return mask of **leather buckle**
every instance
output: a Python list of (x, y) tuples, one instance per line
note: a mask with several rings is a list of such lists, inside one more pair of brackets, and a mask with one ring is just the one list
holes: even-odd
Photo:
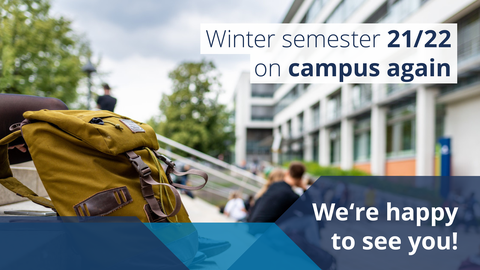
[(141, 177), (145, 177), (151, 174), (151, 170), (147, 164), (141, 159), (141, 157), (137, 155), (136, 157), (132, 158), (130, 158), (130, 160), (132, 163), (132, 164)]

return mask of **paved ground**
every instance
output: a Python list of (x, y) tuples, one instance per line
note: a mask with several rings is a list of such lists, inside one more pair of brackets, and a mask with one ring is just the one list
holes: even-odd
[(220, 213), (218, 207), (210, 204), (207, 202), (197, 197), (194, 200), (187, 196), (182, 195), (182, 201), (189, 214), (190, 218), (192, 222), (234, 222), (233, 220)]

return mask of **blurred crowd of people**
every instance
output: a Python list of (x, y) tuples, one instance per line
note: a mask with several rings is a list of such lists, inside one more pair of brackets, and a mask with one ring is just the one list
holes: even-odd
[[(248, 167), (252, 173), (259, 174), (261, 171), (267, 179), (265, 185), (254, 195), (250, 195), (246, 200), (242, 200), (242, 194), (238, 191), (232, 191), (228, 201), (224, 208), (224, 214), (237, 221), (260, 222), (275, 222), (303, 193), (313, 181), (304, 177), (306, 169), (304, 165), (300, 162), (292, 162), (288, 170), (281, 168), (270, 167), (265, 169), (257, 164), (251, 165)], [(241, 168), (247, 169), (247, 164), (242, 161)]]

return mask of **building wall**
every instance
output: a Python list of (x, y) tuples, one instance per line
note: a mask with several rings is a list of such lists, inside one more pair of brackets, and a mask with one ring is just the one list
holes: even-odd
[(415, 176), (416, 174), (416, 159), (403, 159), (401, 160), (389, 160), (387, 161), (385, 167), (386, 165), (386, 176)]
[(371, 173), (371, 166), (370, 162), (366, 162), (368, 163), (355, 163), (353, 167), (356, 169), (361, 170), (368, 173)]
[(480, 175), (480, 95), (477, 95), (451, 103), (446, 105), (445, 134), (446, 136), (451, 138), (452, 170), (452, 175), (464, 175), (469, 176)]
[[(319, 154), (319, 164), (324, 165), (333, 165), (348, 169), (354, 167), (378, 175), (434, 175), (435, 113), (439, 91), (438, 86), (426, 85), (372, 85), (372, 102), (361, 109), (352, 110), (352, 85), (316, 84), (309, 86), (305, 92), (285, 108), (275, 114), (273, 125), (276, 130), (281, 130), (284, 139), (291, 139), (287, 131), (287, 122), (292, 121), (292, 137), (303, 136), (304, 146), (304, 160), (312, 160), (312, 134), (318, 134)], [(475, 142), (475, 138), (480, 138), (480, 125), (471, 125), (478, 122), (480, 110), (480, 95), (475, 99), (447, 104), (445, 124), (446, 135), (452, 136), (453, 174), (480, 175), (480, 156), (471, 153), (480, 153), (480, 143)], [(391, 108), (406, 99), (413, 100), (416, 104), (413, 128), (415, 144), (413, 150), (409, 153), (398, 156), (387, 155), (387, 125), (391, 125), (388, 115)], [(453, 1), (447, 0), (427, 0), (418, 9), (404, 15), (403, 23), (427, 23), (455, 22), (479, 5), (480, 1), (466, 0)], [(353, 161), (353, 128), (357, 120), (366, 116), (371, 118), (371, 148), (371, 160)], [(368, 19), (380, 7), (387, 3), (394, 4), (402, 1), (366, 0), (343, 22), (352, 23), (361, 23)], [(331, 149), (330, 138), (332, 128), (341, 126), (341, 161), (332, 164), (330, 154)], [(311, 22), (322, 24), (343, 1), (337, 0), (328, 0)], [(330, 96), (340, 90), (341, 92), (342, 113), (338, 119), (329, 119), (328, 109)], [(312, 0), (305, 0), (289, 22), (294, 23), (303, 22), (306, 13), (313, 2)], [(273, 101), (278, 104), (295, 85), (285, 84), (276, 91)], [(320, 128), (310, 124), (312, 106), (320, 102)], [(299, 113), (304, 113), (304, 131), (300, 134), (298, 130), (298, 117)], [(287, 151), (290, 147), (283, 145), (282, 150)], [(274, 160), (278, 160), (279, 155), (275, 154)]]

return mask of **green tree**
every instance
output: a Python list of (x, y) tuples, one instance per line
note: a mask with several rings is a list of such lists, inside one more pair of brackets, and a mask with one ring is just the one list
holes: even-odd
[(87, 44), (73, 32), (70, 26), (71, 22), (63, 17), (55, 18), (50, 15), (50, 3), (46, 0), (0, 0), (0, 93), (13, 93), (55, 97), (60, 99), (69, 104), (75, 101), (77, 96), (76, 89), (80, 80), (84, 75), (81, 70), (81, 56), (85, 56), (90, 52)]
[(200, 62), (185, 62), (181, 64), (174, 70), (169, 73), (169, 77), (172, 81), (172, 93), (169, 95), (164, 94), (160, 103), (161, 117), (156, 121), (153, 117), (149, 123), (161, 134), (171, 139), (202, 152), (215, 156), (227, 152), (230, 147), (234, 142), (234, 130), (231, 121), (231, 112), (227, 111), (226, 105), (218, 103), (218, 98), (220, 91), (219, 74), (215, 66), (212, 62), (202, 61)]

